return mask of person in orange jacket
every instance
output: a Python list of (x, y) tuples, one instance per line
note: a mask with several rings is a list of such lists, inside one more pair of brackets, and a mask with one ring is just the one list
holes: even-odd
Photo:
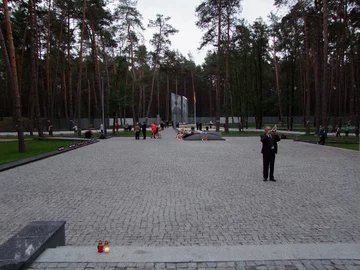
[(155, 138), (157, 126), (156, 128), (156, 125), (154, 121), (151, 125), (152, 135), (151, 133), (151, 138)]

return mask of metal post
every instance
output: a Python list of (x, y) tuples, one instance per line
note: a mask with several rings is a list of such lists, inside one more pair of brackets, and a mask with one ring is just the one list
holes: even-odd
[(104, 105), (104, 82), (103, 78), (101, 78), (102, 86), (101, 90), (102, 92), (102, 123), (104, 131), (104, 135), (106, 135), (105, 129), (106, 131), (105, 120)]
[(177, 115), (178, 111), (177, 104), (178, 104), (177, 99), (177, 94), (175, 97), (175, 112), (173, 122), (173, 128), (176, 128), (177, 122)]
[(198, 123), (197, 122), (196, 116), (197, 118), (196, 113), (196, 92), (194, 92), (194, 101), (193, 99), (194, 103), (194, 124)]

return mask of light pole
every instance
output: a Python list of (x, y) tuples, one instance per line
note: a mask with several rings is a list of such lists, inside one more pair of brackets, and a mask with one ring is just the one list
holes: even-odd
[(176, 127), (177, 123), (177, 115), (178, 111), (177, 104), (178, 104), (177, 99), (177, 94), (175, 97), (175, 112), (174, 117), (175, 123), (173, 120), (174, 124), (173, 122), (173, 127), (176, 128), (177, 126)]
[(194, 92), (194, 124), (198, 123), (197, 122), (197, 120), (196, 117), (197, 119), (196, 112), (196, 92)]
[(102, 100), (102, 122), (104, 134), (105, 137), (106, 135), (106, 131), (105, 120), (104, 105), (104, 82), (103, 78), (101, 78), (102, 88), (101, 86)]

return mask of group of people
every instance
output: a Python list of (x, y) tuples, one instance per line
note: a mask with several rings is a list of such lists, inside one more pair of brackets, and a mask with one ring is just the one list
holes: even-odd
[[(341, 128), (338, 124), (336, 127), (336, 137), (341, 137)], [(346, 137), (349, 136), (350, 130), (350, 124), (346, 124), (348, 125), (345, 127), (345, 135)]]
[[(167, 125), (167, 124), (163, 122), (159, 123), (154, 122), (150, 125), (151, 129), (151, 134), (150, 138), (161, 138), (161, 132)], [(142, 133), (143, 137), (143, 139), (146, 139), (146, 132), (147, 126), (145, 121), (140, 125), (137, 121), (134, 127), (135, 135), (135, 139), (138, 140), (140, 139), (140, 132)]]
[(140, 140), (140, 133), (141, 131), (143, 135), (143, 139), (146, 139), (146, 129), (147, 127), (145, 122), (140, 126), (139, 122), (136, 122), (135, 127), (134, 125), (135, 137), (136, 140)]
[[(319, 138), (321, 139), (316, 143), (324, 146), (327, 135), (327, 131), (325, 127), (321, 125), (320, 124), (319, 131)], [(333, 131), (334, 132), (336, 137), (341, 137), (341, 128), (338, 124)], [(350, 121), (349, 121), (346, 126), (344, 131), (345, 135), (345, 137), (348, 137), (350, 133)], [(356, 126), (354, 132), (355, 136), (358, 137), (359, 135), (359, 128), (360, 127)]]

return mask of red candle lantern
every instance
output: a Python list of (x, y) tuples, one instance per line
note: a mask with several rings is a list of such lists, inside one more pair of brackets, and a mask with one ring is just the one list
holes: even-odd
[(101, 240), (98, 242), (98, 244), (97, 249), (98, 247), (98, 252), (101, 253), (104, 251), (104, 246)]

